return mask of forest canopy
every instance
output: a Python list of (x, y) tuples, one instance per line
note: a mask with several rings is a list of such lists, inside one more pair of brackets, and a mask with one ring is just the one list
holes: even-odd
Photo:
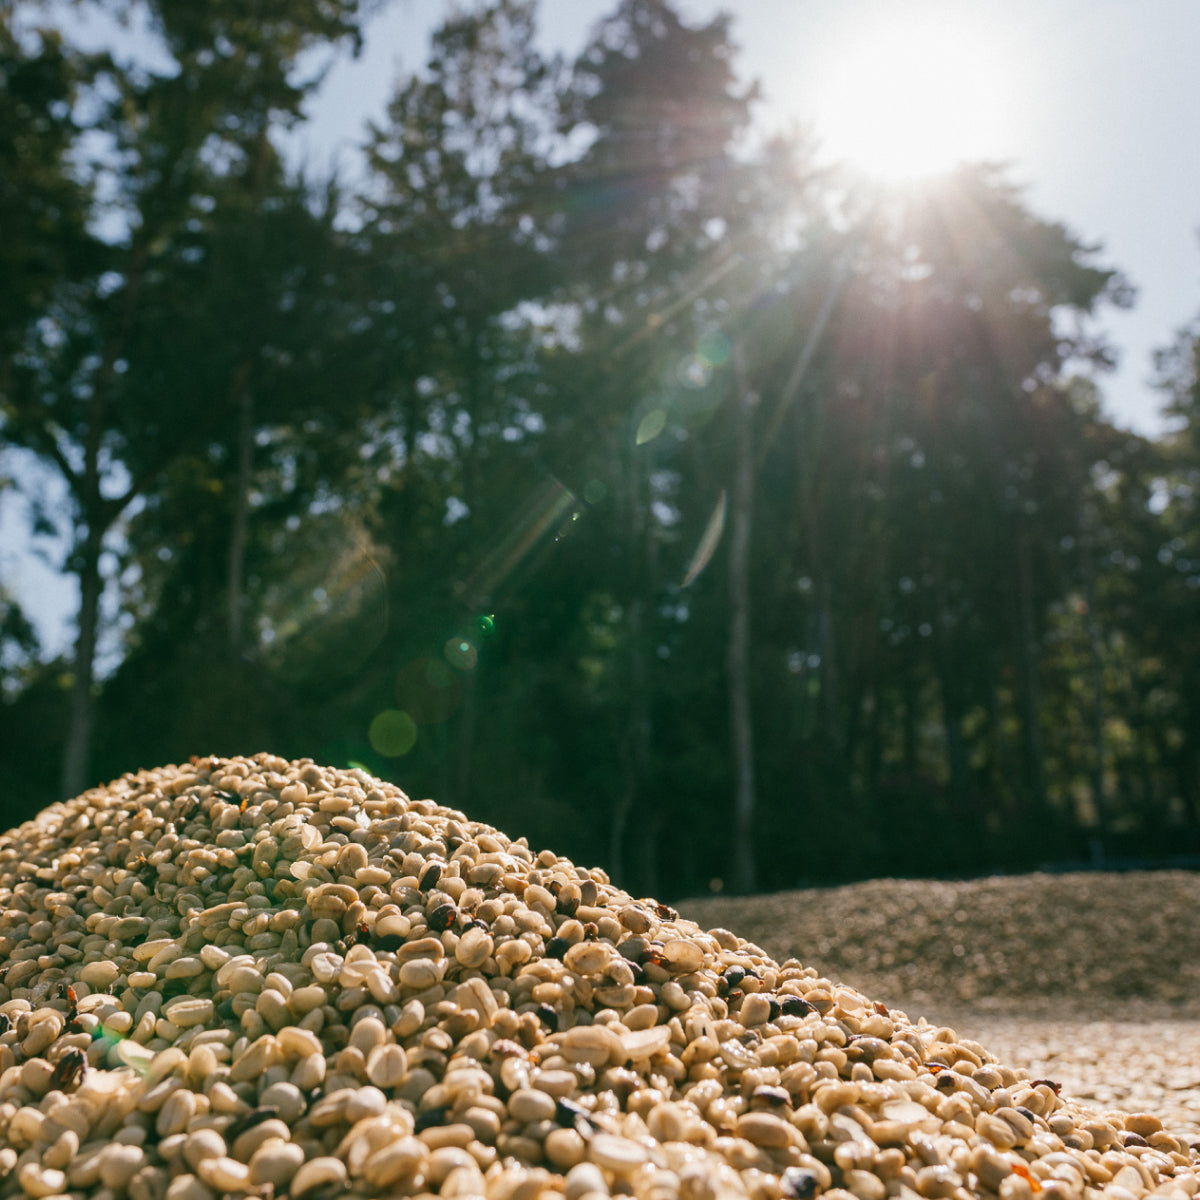
[(81, 49), (34, 4), (0, 5), (0, 497), (26, 514), (78, 605), (71, 652), (52, 659), (12, 586), (0, 586), (0, 772), (6, 824), (119, 773), (200, 754), (271, 753), (354, 764), (585, 862), (602, 862), (623, 886), (656, 895), (762, 890), (881, 874), (962, 874), (1058, 861), (1133, 860), (1200, 852), (1200, 326), (1162, 338), (1161, 381), (1175, 423), (1157, 440), (1114, 427), (1103, 411), (1104, 311), (1133, 301), (1118, 265), (1060, 221), (1032, 211), (1004, 168), (978, 163), (901, 192), (820, 165), (810, 141), (757, 128), (754, 84), (740, 76), (728, 17), (690, 25), (667, 0), (618, 0), (572, 62), (539, 51), (532, 0), (493, 0), (448, 10), (422, 69), (399, 80), (386, 112), (363, 133), (361, 172), (328, 178), (298, 169), (283, 150), (320, 78), (311, 63), (361, 41), (369, 9), (352, 0), (147, 2), (154, 62)]

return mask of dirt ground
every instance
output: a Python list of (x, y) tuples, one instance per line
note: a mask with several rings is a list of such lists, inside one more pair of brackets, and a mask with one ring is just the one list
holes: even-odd
[(1160, 1117), (1168, 1127), (1200, 1142), (1200, 872), (1169, 871), (1002, 876), (964, 882), (888, 880), (746, 898), (707, 898), (681, 902), (679, 910), (706, 928), (723, 926), (756, 943), (778, 960), (794, 958), (916, 1020), (922, 1017), (982, 1043), (1003, 1063), (1060, 1081), (1066, 1093), (1099, 1110), (1148, 1111)]

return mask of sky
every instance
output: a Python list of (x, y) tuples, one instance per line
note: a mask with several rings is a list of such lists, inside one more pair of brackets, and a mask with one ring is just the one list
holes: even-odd
[[(757, 119), (763, 132), (803, 125), (819, 138), (829, 159), (858, 156), (864, 169), (894, 170), (897, 145), (910, 160), (949, 155), (1004, 162), (1037, 216), (1062, 222), (1085, 242), (1102, 245), (1102, 263), (1120, 268), (1138, 290), (1132, 311), (1104, 310), (1101, 325), (1120, 354), (1120, 369), (1100, 380), (1107, 411), (1116, 423), (1152, 437), (1165, 431), (1160, 395), (1152, 388), (1153, 354), (1200, 313), (1200, 91), (1195, 74), (1200, 55), (1200, 0), (726, 0), (677, 0), (677, 8), (692, 24), (711, 19), (721, 8), (730, 11), (740, 77), (762, 85)], [(315, 166), (351, 165), (367, 119), (380, 116), (397, 82), (425, 61), (429, 32), (450, 9), (449, 0), (389, 0), (368, 27), (363, 55), (335, 62), (292, 149)], [(0, 506), (0, 570), (14, 580), (51, 654), (69, 645), (76, 597), (53, 565), (40, 563), (15, 545), (26, 523), (12, 505)], [(617, 0), (541, 0), (542, 45), (572, 57), (582, 48), (592, 24), (614, 8)]]
[[(693, 24), (731, 12), (739, 75), (762, 85), (757, 117), (762, 129), (809, 128), (830, 160), (865, 153), (864, 168), (880, 167), (881, 148), (918, 137), (906, 152), (1003, 162), (1038, 217), (1062, 222), (1084, 242), (1102, 246), (1101, 263), (1121, 269), (1138, 291), (1132, 311), (1105, 310), (1101, 324), (1119, 354), (1119, 369), (1100, 380), (1108, 413), (1117, 423), (1152, 436), (1165, 431), (1160, 394), (1153, 389), (1153, 353), (1200, 313), (1200, 51), (1200, 1), (1191, 0), (768, 0), (678, 0), (677, 9)], [(357, 61), (342, 60), (332, 69), (300, 139), (313, 162), (349, 161), (367, 118), (380, 115), (397, 79), (423, 65), (429, 32), (450, 7), (441, 0), (392, 0), (368, 28), (365, 51)], [(593, 23), (614, 9), (616, 0), (541, 0), (541, 34), (544, 46), (572, 55), (580, 50)]]

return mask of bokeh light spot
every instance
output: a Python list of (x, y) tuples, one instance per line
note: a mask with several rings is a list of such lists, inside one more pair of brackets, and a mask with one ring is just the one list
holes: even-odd
[(661, 408), (654, 408), (644, 416), (638, 426), (636, 434), (636, 445), (642, 445), (648, 443), (660, 435), (666, 425), (667, 413)]
[(604, 483), (597, 479), (592, 479), (587, 482), (583, 489), (583, 497), (586, 502), (590, 504), (595, 504), (599, 503), (605, 499), (607, 495), (607, 489)]
[(732, 347), (731, 342), (727, 335), (718, 330), (713, 330), (701, 336), (697, 344), (697, 357), (713, 368), (724, 365), (729, 359)]
[(477, 619), (477, 623), (481, 632), (484, 636), (488, 636), (494, 632), (495, 624), (495, 618), (494, 614), (482, 614)]
[(389, 709), (379, 713), (373, 718), (368, 731), (368, 741), (375, 752), (386, 757), (398, 757), (408, 753), (414, 747), (418, 734), (417, 726), (409, 714), (401, 710)]
[(459, 670), (466, 671), (472, 670), (476, 666), (478, 659), (478, 652), (476, 646), (468, 639), (461, 637), (453, 637), (447, 640), (443, 650), (444, 657), (451, 666)]
[(713, 369), (709, 362), (697, 355), (689, 355), (681, 360), (676, 369), (676, 376), (679, 382), (688, 388), (701, 389), (707, 387), (713, 375)]

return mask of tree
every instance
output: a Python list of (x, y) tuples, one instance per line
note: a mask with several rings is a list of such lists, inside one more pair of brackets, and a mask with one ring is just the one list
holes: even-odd
[[(178, 70), (162, 75), (109, 62), (93, 71), (94, 86), (67, 113), (90, 113), (86, 129), (63, 116), (71, 61), (57, 34), (42, 33), (39, 47), (54, 50), (44, 71), (28, 67), (29, 56), (6, 31), (7, 79), (16, 81), (15, 103), (44, 146), (27, 209), (31, 221), (62, 206), (64, 218), (35, 240), (39, 256), (56, 269), (24, 271), (26, 304), (6, 306), (4, 339), (23, 348), (3, 383), (6, 435), (62, 476), (71, 497), (69, 570), (78, 580), (80, 600), (62, 788), (67, 795), (80, 789), (88, 777), (94, 716), (95, 660), (104, 580), (100, 558), (134, 504), (153, 492), (178, 454), (202, 441), (241, 401), (237, 363), (219, 382), (202, 374), (166, 404), (163, 389), (176, 382), (157, 321), (173, 311), (180, 316), (178, 298), (198, 263), (197, 230), (207, 227), (217, 193), (236, 183), (265, 201), (266, 183), (277, 164), (268, 136), (272, 121), (298, 113), (306, 85), (294, 80), (296, 60), (315, 40), (356, 35), (357, 4), (348, 0), (312, 6), (278, 5), (249, 19), (240, 5), (152, 6), (152, 18)], [(83, 170), (67, 165), (71, 154), (81, 155), (85, 131), (104, 144)]]
[(612, 733), (622, 779), (610, 813), (609, 861), (619, 877), (628, 871), (627, 844), (643, 850), (639, 874), (648, 888), (654, 885), (663, 810), (652, 802), (660, 731), (656, 727), (657, 653), (664, 631), (661, 615), (669, 578), (661, 550), (675, 538), (677, 471), (672, 435), (682, 429), (670, 412), (669, 398), (711, 315), (711, 305), (735, 260), (738, 189), (745, 179), (732, 151), (748, 125), (753, 89), (740, 89), (733, 73), (728, 18), (692, 28), (663, 0), (625, 0), (596, 30), (577, 63), (564, 123), (592, 134), (587, 150), (559, 171), (560, 216), (552, 223), (571, 282), (558, 296), (576, 315), (584, 362), (569, 368), (586, 386), (564, 389), (565, 405), (550, 417), (550, 437), (563, 456), (560, 468), (580, 492), (602, 497), (588, 518), (607, 547), (609, 585), (619, 616), (619, 633), (605, 655), (624, 700), (625, 716)]
[[(96, 256), (86, 229), (90, 200), (86, 184), (73, 170), (71, 158), (78, 132), (73, 106), (99, 63), (70, 49), (53, 29), (25, 26), (19, 34), (13, 10), (0, 7), (0, 125), (6, 133), (0, 141), (0, 248), (0, 434), (7, 446), (0, 485), (0, 497), (33, 487), (31, 467), (18, 448), (29, 437), (36, 441), (36, 452), (52, 463), (58, 449), (51, 430), (25, 428), (15, 407), (18, 375), (32, 345), (59, 335), (47, 308), (61, 278), (93, 267)], [(29, 678), (38, 647), (34, 628), (6, 587), (0, 600), (0, 658), (4, 671), (4, 696), (10, 700)], [(34, 523), (45, 529), (47, 518), (31, 494)]]
[[(780, 465), (793, 463), (790, 515), (772, 517), (772, 526), (806, 531), (788, 568), (804, 581), (812, 633), (796, 650), (814, 664), (829, 726), (822, 745), (850, 771), (835, 785), (851, 804), (862, 792), (864, 753), (874, 779), (894, 761), (910, 779), (930, 759), (918, 749), (931, 704), (937, 704), (937, 758), (932, 761), (953, 819), (978, 829), (980, 780), (996, 767), (987, 757), (1002, 741), (996, 690), (1010, 663), (1016, 665), (1013, 692), (1024, 740), (1022, 801), (1044, 815), (1039, 671), (1045, 614), (1056, 588), (1054, 561), (1061, 536), (1077, 527), (1079, 491), (1088, 470), (1075, 453), (1080, 426), (1060, 417), (1066, 403), (1058, 380), (1068, 359), (1104, 356), (1086, 321), (1100, 302), (1124, 299), (1120, 276), (1092, 264), (1094, 253), (1060, 226), (1032, 215), (1004, 179), (985, 167), (960, 171), (933, 193), (908, 203), (872, 201), (864, 210), (852, 272), (813, 374), (770, 452)], [(1066, 312), (1077, 314), (1078, 339), (1060, 333)], [(782, 612), (796, 611), (782, 587), (775, 594)], [(765, 397), (781, 385), (766, 378), (758, 384)], [(898, 732), (898, 754), (889, 748), (889, 725)]]
[[(348, 667), (345, 622), (375, 624), (380, 601), (371, 567), (356, 577), (346, 553), (362, 568), (373, 552), (356, 494), (366, 473), (358, 448), (366, 416), (355, 348), (354, 259), (333, 226), (334, 205), (317, 206), (304, 184), (271, 171), (264, 189), (243, 190), (240, 181), (214, 186), (209, 219), (195, 229), (172, 275), (175, 286), (144, 322), (131, 358), (144, 366), (133, 388), (173, 395), (182, 411), (200, 414), (200, 422), (174, 444), (157, 483), (125, 525), (124, 618), (129, 626), (125, 658), (106, 689), (106, 710), (123, 714), (122, 728), (105, 731), (106, 765), (117, 768), (135, 752), (128, 739), (159, 744), (157, 757), (177, 755), (194, 742), (236, 748), (280, 741), (299, 725), (293, 688), (341, 654)], [(322, 625), (331, 642), (327, 654), (315, 651), (313, 626)], [(145, 705), (136, 732), (129, 728), (128, 714)], [(326, 607), (313, 601), (318, 591), (337, 598)], [(164, 701), (187, 694), (187, 707)]]
[[(382, 705), (397, 686), (394, 664), (433, 660), (454, 680), (453, 726), (442, 706), (429, 707), (406, 768), (445, 798), (464, 793), (471, 784), (480, 684), (478, 619), (492, 610), (499, 592), (513, 581), (491, 551), (504, 540), (516, 497), (530, 490), (531, 460), (542, 427), (539, 384), (534, 365), (540, 315), (527, 304), (545, 291), (551, 267), (539, 196), (554, 140), (557, 68), (536, 51), (533, 6), (528, 0), (501, 0), (450, 16), (434, 34), (425, 69), (399, 84), (384, 121), (371, 125), (366, 145), (370, 175), (356, 202), (355, 246), (363, 263), (363, 353), (373, 422), (382, 435), (371, 438), (378, 475), (377, 520), (382, 541), (403, 549), (393, 564), (390, 597), (394, 628), (370, 690)], [(452, 639), (468, 649), (445, 656)]]
[(0, 146), (0, 224), (6, 232), (0, 250), (0, 335), (4, 352), (0, 387), (6, 395), (11, 389), (11, 359), (19, 350), (29, 321), (44, 311), (60, 278), (84, 267), (95, 255), (86, 231), (90, 200), (86, 184), (72, 172), (71, 157), (79, 131), (73, 109), (79, 93), (100, 64), (71, 50), (53, 28), (30, 28), (18, 37), (11, 8), (0, 9), (0, 119), (7, 134)]
[[(1166, 410), (1175, 427), (1165, 440), (1158, 471), (1142, 473), (1141, 503), (1136, 514), (1143, 529), (1151, 534), (1124, 561), (1122, 574), (1147, 577), (1126, 608), (1124, 626), (1129, 636), (1141, 633), (1152, 657), (1153, 675), (1145, 689), (1153, 696), (1155, 683), (1168, 685), (1158, 692), (1157, 712), (1147, 715), (1147, 731), (1154, 737), (1159, 758), (1173, 775), (1171, 790), (1183, 809), (1166, 823), (1177, 824), (1183, 815), (1193, 829), (1200, 825), (1200, 696), (1194, 665), (1200, 655), (1200, 622), (1197, 618), (1196, 594), (1200, 586), (1200, 537), (1197, 532), (1200, 515), (1200, 323), (1192, 322), (1158, 357), (1160, 384), (1168, 399)], [(1170, 697), (1170, 709), (1164, 713), (1163, 692)]]
[[(532, 0), (500, 0), (448, 11), (422, 70), (405, 79), (365, 143), (367, 173), (356, 190), (289, 171), (276, 134), (300, 116), (313, 58), (354, 37), (361, 15), (353, 3), (245, 8), (222, 0), (207, 7), (156, 4), (147, 11), (178, 72), (138, 69), (79, 55), (53, 33), (2, 29), (0, 111), (18, 144), (0, 179), (0, 215), (22, 238), (0, 244), (0, 386), (4, 437), (69, 488), (80, 611), (70, 772), (77, 780), (91, 725), (95, 766), (109, 773), (206, 750), (260, 749), (364, 765), (582, 861), (602, 861), (625, 887), (653, 894), (774, 887), (895, 871), (957, 873), (1088, 853), (1165, 852), (1193, 835), (1200, 807), (1195, 660), (1196, 330), (1162, 362), (1180, 427), (1159, 444), (1112, 427), (1091, 377), (1107, 360), (1095, 317), (1126, 290), (1095, 247), (1032, 211), (998, 168), (964, 168), (922, 195), (877, 194), (812, 166), (811, 146), (793, 137), (750, 146), (753, 89), (737, 82), (727, 20), (689, 25), (666, 0), (622, 0), (597, 27), (572, 72), (537, 53)], [(0, 595), (4, 703), (5, 793), (55, 791), (43, 777), (65, 701), (63, 663), (34, 670), (32, 629)], [(111, 668), (94, 678), (102, 629)]]

